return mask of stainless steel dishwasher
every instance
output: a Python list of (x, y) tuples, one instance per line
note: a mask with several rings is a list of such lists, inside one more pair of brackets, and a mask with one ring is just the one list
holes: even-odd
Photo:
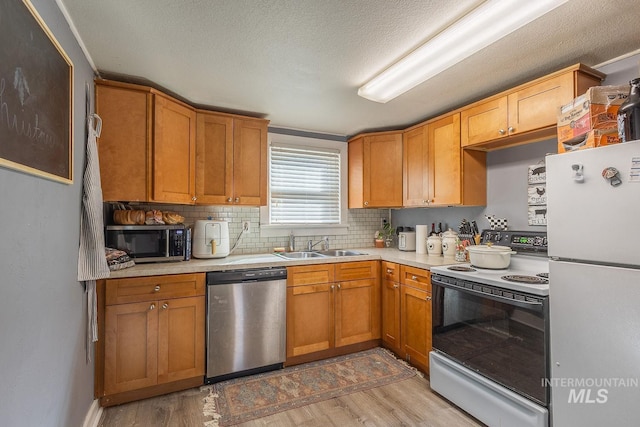
[(211, 383), (234, 377), (281, 368), (286, 358), (286, 268), (263, 268), (207, 273), (207, 338), (206, 343), (207, 361), (205, 383)]

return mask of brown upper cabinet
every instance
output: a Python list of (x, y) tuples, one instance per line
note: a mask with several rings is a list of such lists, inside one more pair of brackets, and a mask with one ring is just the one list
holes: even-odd
[(486, 157), (484, 152), (461, 150), (460, 137), (460, 112), (434, 119), (428, 122), (409, 129), (403, 135), (403, 207), (416, 207), (462, 205), (486, 205)]
[(98, 145), (100, 163), (102, 192), (104, 201), (124, 201), (193, 204), (195, 195), (195, 110), (189, 106), (152, 89), (142, 86), (102, 80), (96, 80), (96, 110), (103, 122), (102, 131)]
[(267, 120), (198, 110), (155, 89), (145, 86), (98, 79), (96, 83), (96, 110), (104, 122), (98, 146), (100, 161), (102, 191), (104, 201), (151, 202), (185, 204), (229, 204), (258, 206), (266, 204), (267, 174)]
[(268, 121), (199, 110), (197, 114), (196, 171), (196, 203), (214, 205), (265, 205), (267, 197), (267, 129)]
[(402, 132), (397, 130), (392, 132), (385, 132), (362, 134), (350, 139), (348, 144), (349, 196), (348, 208), (365, 208), (398, 207), (402, 206)]
[(599, 85), (605, 75), (581, 64), (575, 65), (461, 108), (461, 143), (462, 147), (489, 151), (554, 137), (556, 133), (557, 115), (558, 107), (571, 101), (590, 87)]

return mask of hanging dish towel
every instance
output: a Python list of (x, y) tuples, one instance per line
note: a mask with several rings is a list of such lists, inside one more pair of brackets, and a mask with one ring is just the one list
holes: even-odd
[(109, 277), (110, 272), (105, 255), (105, 246), (103, 230), (103, 207), (98, 154), (96, 140), (98, 133), (93, 125), (94, 116), (98, 121), (98, 129), (102, 125), (98, 116), (90, 114), (88, 118), (88, 138), (86, 148), (86, 163), (83, 178), (83, 190), (80, 225), (80, 238), (78, 262), (78, 281), (84, 281), (87, 298), (87, 346), (86, 350), (87, 362), (91, 362), (91, 353), (92, 343), (97, 342), (97, 321), (96, 280)]

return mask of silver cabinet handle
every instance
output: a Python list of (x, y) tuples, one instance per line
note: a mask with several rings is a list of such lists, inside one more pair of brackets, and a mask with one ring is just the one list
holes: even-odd
[(428, 301), (431, 301), (433, 299), (431, 298), (433, 297), (430, 296), (426, 297), (427, 302)]
[(422, 202), (424, 204), (428, 204), (428, 201), (425, 199), (423, 199)]
[(162, 306), (163, 309), (167, 309), (168, 307), (168, 303), (164, 303)]
[(513, 133), (515, 130), (514, 128), (510, 126), (508, 129), (509, 133)]
[(192, 198), (192, 201), (196, 201), (197, 199), (196, 195), (195, 197), (194, 195)]
[(367, 202), (366, 200), (364, 203), (364, 206), (368, 206), (369, 204), (368, 200)]
[(331, 287), (330, 287), (332, 290), (335, 289), (335, 285), (331, 285)]
[(155, 308), (155, 304), (151, 304), (151, 307), (150, 305), (149, 310), (154, 310)]
[(393, 287), (395, 289), (399, 288), (399, 285), (398, 284), (394, 284)]
[(161, 288), (160, 285), (156, 285), (154, 288), (154, 290), (155, 292), (159, 292)]
[(339, 283), (337, 286), (338, 289), (341, 289), (341, 285)]
[(388, 274), (392, 274), (393, 272), (393, 270), (391, 269), (387, 269), (386, 272)]
[(507, 132), (503, 129), (499, 129), (499, 131), (498, 131), (500, 135), (503, 135)]
[(418, 279), (417, 276), (413, 275), (412, 278), (412, 280), (416, 281)]
[(235, 199), (235, 203), (239, 203), (240, 199), (241, 198), (237, 197)]
[(227, 202), (232, 202), (233, 199), (230, 197), (227, 199)]

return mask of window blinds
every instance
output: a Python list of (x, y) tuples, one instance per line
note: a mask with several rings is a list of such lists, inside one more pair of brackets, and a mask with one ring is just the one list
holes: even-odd
[(340, 154), (338, 150), (304, 147), (294, 147), (273, 143), (270, 148), (270, 224), (340, 224)]

